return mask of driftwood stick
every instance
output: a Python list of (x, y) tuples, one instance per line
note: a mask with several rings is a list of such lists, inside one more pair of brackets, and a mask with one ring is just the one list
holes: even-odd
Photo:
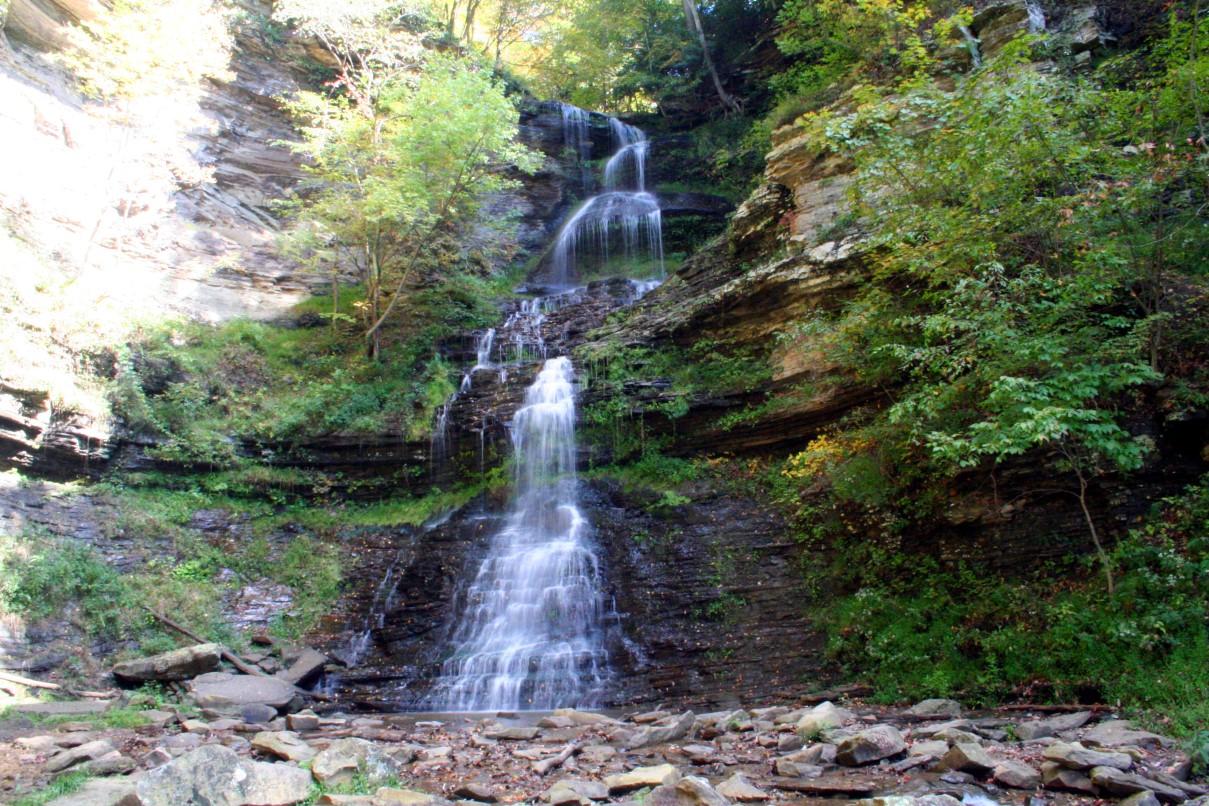
[(62, 691), (70, 696), (93, 699), (108, 699), (117, 696), (116, 692), (106, 692), (78, 691), (58, 684), (35, 680), (0, 670), (0, 681), (6, 682), (25, 687), (53, 691)]
[[(163, 624), (174, 630), (199, 643), (210, 643), (196, 633), (163, 615), (146, 605), (141, 606)], [(221, 656), (243, 674), (258, 676), (269, 676), (266, 672), (250, 665), (240, 659), (224, 646), (220, 646)]]
[(0, 680), (31, 688), (51, 690), (62, 690), (63, 686), (56, 684), (39, 681), (2, 671), (0, 671)]
[(559, 754), (551, 758), (539, 762), (534, 765), (534, 770), (540, 775), (546, 775), (558, 768), (564, 763), (573, 755), (579, 752), (581, 745), (577, 742), (566, 745)]
[(1035, 711), (1043, 713), (1074, 713), (1086, 711), (1099, 712), (1113, 710), (1111, 706), (1103, 705), (1046, 705), (1026, 704), (1003, 705), (992, 709), (996, 711)]

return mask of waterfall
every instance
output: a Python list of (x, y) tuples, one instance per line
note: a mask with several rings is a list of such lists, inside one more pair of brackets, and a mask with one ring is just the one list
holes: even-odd
[(977, 70), (983, 66), (983, 62), (980, 51), (980, 40), (974, 36), (970, 29), (965, 24), (959, 24), (958, 29), (965, 41), (968, 50), (971, 56), (973, 68)]
[(566, 147), (573, 155), (580, 170), (582, 186), (585, 193), (589, 192), (591, 180), (589, 162), (591, 158), (591, 142), (589, 132), (590, 112), (569, 104), (559, 103), (562, 118), (564, 142)]
[(546, 360), (515, 418), (512, 430), (516, 470), (516, 500), (504, 526), (494, 538), (464, 598), (459, 621), (452, 636), (454, 655), (445, 662), (428, 704), (435, 708), (454, 710), (537, 710), (568, 706), (591, 706), (600, 700), (606, 679), (608, 661), (603, 628), (605, 606), (599, 583), (598, 561), (587, 539), (588, 524), (577, 507), (575, 467), (576, 452), (573, 368), (567, 357)]
[(604, 264), (613, 258), (621, 257), (631, 260), (648, 259), (657, 266), (657, 274), (662, 277), (664, 269), (661, 211), (656, 196), (646, 191), (646, 163), (650, 144), (642, 130), (613, 118), (609, 118), (615, 151), (604, 168), (604, 192), (586, 200), (564, 224), (557, 237), (552, 259), (553, 281), (564, 287), (578, 278), (585, 263)]
[(1028, 14), (1030, 30), (1031, 33), (1042, 33), (1046, 31), (1046, 20), (1044, 12), (1039, 3), (1032, 0), (1027, 0), (1026, 5)]

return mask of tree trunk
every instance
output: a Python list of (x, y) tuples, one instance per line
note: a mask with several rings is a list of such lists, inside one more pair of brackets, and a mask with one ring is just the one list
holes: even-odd
[(1107, 591), (1111, 596), (1114, 592), (1114, 582), (1110, 560), (1102, 545), (1087, 502), (1087, 492), (1088, 484), (1085, 476), (1082, 471), (1076, 467), (1075, 471), (1078, 478), (1080, 487), (1078, 498), (1095, 547), (1103, 566), (1107, 584)]
[(689, 29), (696, 37), (702, 50), (703, 60), (709, 73), (720, 100), (729, 113), (738, 114), (741, 110), (738, 103), (724, 88), (712, 59), (705, 35), (694, 0), (681, 0)]

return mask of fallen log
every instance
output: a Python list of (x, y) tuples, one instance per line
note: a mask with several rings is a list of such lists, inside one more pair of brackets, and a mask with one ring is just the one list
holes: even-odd
[(565, 746), (560, 753), (553, 757), (538, 762), (533, 766), (536, 773), (543, 776), (562, 766), (571, 756), (579, 752), (581, 748), (581, 743), (575, 742)]
[(62, 691), (71, 696), (92, 699), (110, 699), (117, 696), (117, 692), (106, 692), (78, 691), (58, 684), (35, 680), (6, 672), (0, 671), (0, 680), (24, 687), (55, 691)]

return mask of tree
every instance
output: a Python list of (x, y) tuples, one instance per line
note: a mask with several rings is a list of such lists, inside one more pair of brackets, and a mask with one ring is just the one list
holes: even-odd
[(539, 165), (536, 156), (516, 142), (518, 111), (497, 82), (470, 62), (453, 56), (428, 55), (418, 74), (396, 77), (381, 87), (371, 109), (359, 102), (302, 92), (292, 103), (292, 109), (305, 123), (304, 140), (295, 147), (311, 160), (308, 170), (317, 183), (293, 205), (299, 228), (315, 242), (324, 241), (356, 268), (366, 291), (363, 320), (370, 356), (381, 355), (381, 329), (406, 301), (430, 255), (431, 240), (439, 231), (471, 219), (483, 195), (507, 187), (509, 170), (533, 171)]
[(682, 5), (689, 29), (696, 39), (701, 49), (703, 62), (709, 74), (720, 101), (728, 112), (737, 114), (742, 111), (739, 103), (727, 92), (723, 86), (717, 70), (711, 57), (709, 47), (696, 4), (693, 0), (682, 0)]

